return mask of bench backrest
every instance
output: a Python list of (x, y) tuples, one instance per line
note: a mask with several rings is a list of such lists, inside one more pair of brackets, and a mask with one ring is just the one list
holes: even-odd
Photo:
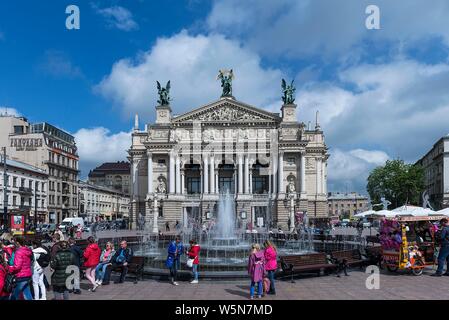
[(336, 259), (348, 259), (346, 260), (355, 259), (361, 259), (361, 255), (359, 250), (357, 249), (352, 249), (354, 250), (349, 250), (335, 251), (331, 253), (331, 256)]
[(281, 261), (288, 265), (299, 266), (317, 265), (322, 264), (327, 264), (327, 260), (326, 255), (325, 253), (315, 253), (311, 254), (297, 255), (292, 255), (284, 256), (280, 257)]

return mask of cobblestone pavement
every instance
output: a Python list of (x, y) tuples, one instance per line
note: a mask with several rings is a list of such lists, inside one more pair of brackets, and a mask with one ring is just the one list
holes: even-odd
[[(426, 270), (422, 276), (415, 276), (404, 273), (392, 274), (381, 271), (379, 290), (368, 290), (365, 285), (368, 274), (355, 270), (350, 272), (348, 278), (343, 275), (339, 278), (335, 276), (304, 276), (295, 280), (295, 284), (287, 280), (276, 281), (277, 296), (267, 296), (262, 299), (267, 300), (275, 299), (284, 300), (367, 300), (414, 299), (418, 300), (425, 299), (433, 299), (444, 300), (449, 299), (449, 277), (429, 277), (433, 270)], [(128, 282), (99, 287), (95, 293), (87, 292), (88, 284), (84, 280), (81, 286), (83, 290), (81, 295), (71, 295), (70, 299), (77, 300), (191, 300), (235, 300), (248, 299), (249, 293), (249, 281), (202, 281), (198, 284), (191, 284), (187, 282), (179, 282), (179, 286), (174, 286), (165, 281), (144, 280), (136, 284)], [(53, 296), (50, 292), (49, 298)]]

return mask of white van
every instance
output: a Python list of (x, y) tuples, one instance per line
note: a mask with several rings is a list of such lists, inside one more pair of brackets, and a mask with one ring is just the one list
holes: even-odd
[(67, 231), (68, 228), (72, 226), (76, 226), (80, 225), (83, 229), (84, 225), (84, 221), (83, 218), (75, 217), (71, 218), (65, 218), (59, 226), (59, 229), (63, 231)]

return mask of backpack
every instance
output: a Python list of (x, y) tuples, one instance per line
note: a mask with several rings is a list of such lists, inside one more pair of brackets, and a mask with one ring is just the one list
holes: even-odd
[(36, 262), (38, 263), (41, 268), (45, 268), (49, 266), (51, 259), (51, 257), (47, 250), (46, 253), (41, 253), (39, 256), (39, 257)]
[[(16, 282), (16, 276), (8, 272), (8, 270), (4, 270), (6, 271), (6, 276), (4, 282), (4, 287), (2, 288), (0, 288), (0, 292), (1, 291), (8, 293), (12, 293), (12, 292), (14, 289)], [(3, 268), (1, 265), (0, 267)]]
[(126, 258), (124, 254), (125, 252), (125, 250), (121, 250), (120, 254), (118, 255), (116, 259), (116, 263), (121, 264), (125, 262), (126, 260)]

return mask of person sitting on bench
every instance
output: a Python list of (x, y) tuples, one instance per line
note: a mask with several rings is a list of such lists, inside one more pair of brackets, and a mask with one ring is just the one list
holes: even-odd
[(131, 248), (127, 246), (127, 242), (123, 240), (120, 244), (120, 249), (117, 250), (114, 255), (111, 259), (110, 263), (106, 269), (102, 285), (106, 285), (109, 284), (111, 272), (117, 268), (121, 268), (121, 272), (120, 279), (113, 283), (123, 283), (125, 279), (126, 275), (128, 271), (128, 265), (131, 261), (133, 256), (133, 252)]

